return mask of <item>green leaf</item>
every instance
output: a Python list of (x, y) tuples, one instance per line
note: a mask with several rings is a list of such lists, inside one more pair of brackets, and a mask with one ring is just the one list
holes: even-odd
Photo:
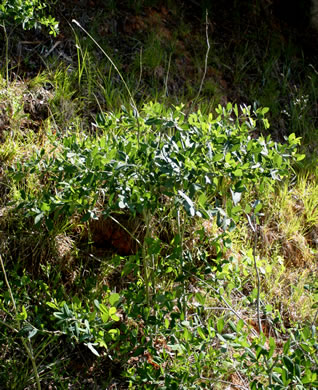
[(274, 161), (277, 167), (280, 167), (282, 164), (282, 160), (283, 162), (282, 156), (279, 154), (274, 157)]
[(288, 356), (284, 356), (283, 359), (283, 361), (285, 366), (292, 375), (294, 371), (294, 366), (293, 362)]
[(242, 329), (244, 325), (244, 321), (241, 319), (240, 319), (237, 324), (236, 328), (236, 332), (239, 333)]
[(189, 330), (187, 329), (188, 328), (184, 329), (183, 335), (185, 340), (188, 341), (192, 338), (192, 336)]
[(120, 333), (119, 329), (111, 329), (107, 332), (113, 336), (120, 334)]
[(276, 347), (275, 339), (272, 337), (270, 337), (269, 340), (269, 346), (268, 359), (270, 359), (272, 357)]
[(281, 384), (279, 385), (284, 385), (283, 381), (281, 379), (277, 374), (273, 373), (272, 376), (272, 380), (273, 378), (274, 382)]
[(38, 331), (38, 328), (37, 330), (34, 326), (33, 329), (29, 332), (27, 337), (29, 338), (27, 339), (30, 339), (36, 335)]
[(297, 161), (301, 161), (307, 156), (304, 154), (300, 154), (296, 155), (297, 157)]
[(247, 352), (248, 356), (254, 360), (256, 360), (256, 356), (254, 352), (249, 348), (245, 348), (246, 352)]
[(163, 120), (155, 117), (151, 118), (150, 118), (145, 121), (145, 124), (150, 126), (153, 125), (161, 125), (163, 122)]
[(269, 304), (268, 303), (265, 307), (266, 312), (268, 313), (272, 312), (273, 308), (273, 306)]
[(241, 169), (237, 169), (233, 172), (234, 176), (239, 177), (243, 176), (243, 173)]
[(252, 148), (254, 144), (254, 141), (253, 140), (249, 140), (248, 144), (247, 145), (247, 151), (250, 151)]
[(184, 206), (189, 215), (193, 217), (195, 214), (195, 207), (193, 201), (183, 192), (179, 190), (178, 193), (184, 200)]
[(29, 339), (30, 339), (36, 335), (38, 331), (39, 330), (30, 324), (26, 323), (21, 329), (18, 333), (19, 336), (23, 336), (23, 338), (26, 334)]
[(262, 208), (262, 203), (258, 201), (257, 202), (257, 203), (254, 210), (255, 214), (257, 214)]
[(46, 211), (50, 211), (50, 209), (51, 209), (49, 204), (47, 203), (42, 203), (41, 208), (40, 206), (40, 210), (44, 212)]
[(290, 143), (294, 141), (296, 138), (295, 133), (293, 133), (289, 135), (288, 140)]
[(285, 344), (284, 343), (283, 351), (284, 355), (287, 355), (288, 354), (291, 342), (291, 341), (289, 338)]
[(250, 205), (247, 204), (245, 207), (245, 213), (248, 214), (250, 213), (252, 209)]
[(284, 366), (283, 369), (281, 373), (281, 378), (283, 382), (285, 387), (287, 387), (287, 385), (288, 385), (290, 381), (288, 377), (288, 372), (285, 368)]
[(78, 339), (80, 335), (80, 330), (77, 322), (75, 322), (74, 326), (75, 330), (75, 334), (77, 337)]
[(40, 213), (35, 216), (34, 223), (36, 225), (38, 225), (44, 217), (44, 213), (42, 212)]
[(267, 107), (263, 107), (261, 110), (262, 115), (265, 115), (268, 111), (269, 113), (269, 108)]
[(100, 311), (104, 313), (108, 313), (108, 309), (104, 304), (100, 303), (99, 306)]
[(233, 107), (233, 110), (237, 118), (238, 118), (238, 107), (236, 103)]
[(203, 306), (205, 303), (205, 298), (201, 293), (197, 293), (196, 292), (195, 297), (199, 304), (201, 304)]
[(108, 311), (106, 314), (105, 312), (101, 314), (101, 318), (103, 322), (103, 323), (107, 323), (109, 319), (109, 316)]
[(207, 197), (205, 193), (203, 193), (199, 196), (198, 200), (198, 204), (199, 203), (201, 207), (204, 207), (207, 201)]
[(197, 328), (198, 335), (204, 340), (205, 340), (207, 339), (202, 328), (198, 327), (200, 328)]
[(218, 162), (222, 160), (223, 160), (224, 156), (223, 154), (217, 154), (213, 156), (213, 162)]
[(236, 339), (236, 335), (234, 334), (223, 334), (223, 338), (226, 340), (234, 340)]
[(300, 343), (301, 348), (308, 353), (312, 352), (311, 351), (311, 348), (308, 344), (304, 343)]
[(118, 315), (116, 314), (112, 314), (111, 316), (112, 320), (118, 322), (120, 319)]
[(224, 327), (225, 323), (224, 322), (224, 318), (222, 317), (218, 320), (217, 325), (217, 329), (218, 333), (222, 333), (222, 331)]
[(46, 302), (46, 305), (56, 310), (60, 309), (59, 308), (55, 303), (51, 302)]
[(117, 302), (120, 300), (120, 295), (118, 293), (114, 293), (110, 295), (109, 300), (110, 305), (112, 305), (112, 306)]
[(109, 312), (108, 310), (110, 316), (116, 313), (117, 309), (114, 307), (109, 308)]
[(314, 382), (316, 378), (313, 378), (313, 374), (310, 370), (306, 370), (305, 375), (302, 377), (301, 382), (304, 384), (309, 384)]
[(21, 320), (26, 320), (28, 316), (27, 312), (24, 305), (22, 306), (22, 310), (18, 315), (18, 319)]

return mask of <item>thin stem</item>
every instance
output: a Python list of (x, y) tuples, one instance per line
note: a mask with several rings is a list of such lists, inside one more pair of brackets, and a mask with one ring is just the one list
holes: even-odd
[(3, 261), (1, 254), (0, 255), (0, 261), (2, 269), (4, 276), (5, 282), (7, 286), (10, 296), (14, 309), (16, 316), (18, 316), (18, 314), (14, 297), (13, 296), (10, 284), (9, 283), (6, 272)]
[(210, 49), (210, 45), (208, 31), (209, 24), (208, 21), (208, 12), (206, 9), (206, 39), (207, 49), (205, 57), (205, 63), (203, 77), (202, 77), (198, 93), (194, 100), (194, 102), (196, 102), (201, 94), (207, 71), (208, 63), (208, 58)]
[(257, 279), (257, 316), (259, 331), (260, 333), (264, 333), (263, 332), (261, 321), (260, 304), (260, 277), (259, 270), (257, 265), (256, 256), (257, 245), (258, 239), (258, 230), (256, 225), (255, 223), (254, 230), (254, 241), (253, 250), (254, 268), (256, 273)]
[(146, 232), (144, 241), (142, 249), (143, 265), (144, 280), (146, 288), (146, 303), (149, 308), (150, 304), (150, 294), (149, 289), (150, 291), (149, 281), (148, 268), (148, 264), (147, 259), (149, 255), (148, 253), (148, 249), (147, 238), (149, 237), (150, 233), (150, 223), (149, 212), (144, 210), (143, 213), (145, 223), (146, 227)]
[[(257, 315), (259, 331), (260, 335), (263, 331), (261, 322), (260, 303), (260, 286), (261, 284), (259, 270), (257, 266), (256, 255), (258, 239), (258, 224), (257, 226), (255, 215), (253, 215), (252, 220), (253, 218), (253, 222), (249, 216), (248, 217), (248, 221), (251, 227), (254, 234), (253, 256), (254, 260), (254, 267), (256, 272), (257, 280)], [(264, 356), (265, 363), (267, 368), (269, 384), (269, 387), (273, 386), (272, 385), (272, 373), (273, 365), (271, 368), (269, 365), (269, 360)]]
[(140, 53), (140, 69), (138, 81), (136, 88), (136, 91), (138, 91), (138, 89), (139, 89), (142, 77), (143, 68), (142, 65), (142, 48), (141, 46)]
[(0, 320), (0, 324), (8, 328), (13, 331), (13, 332), (18, 333), (18, 330), (13, 327), (5, 322), (4, 321)]
[(95, 44), (97, 46), (110, 62), (118, 74), (124, 85), (127, 91), (131, 101), (133, 108), (136, 112), (137, 113), (136, 120), (137, 118), (138, 136), (138, 144), (139, 146), (140, 138), (140, 129), (139, 116), (139, 112), (136, 104), (132, 94), (124, 78), (116, 65), (112, 59), (98, 43), (91, 35), (87, 30), (83, 28), (77, 20), (73, 19), (72, 22), (76, 24)]
[[(27, 344), (26, 340), (22, 337), (21, 336), (22, 343), (31, 361), (36, 381), (37, 387), (38, 390), (41, 390), (41, 387), (40, 380), (35, 360), (33, 353), (31, 342), (29, 340), (29, 347)], [(18, 327), (20, 330), (20, 322), (18, 318), (18, 312), (16, 306), (15, 300), (13, 296), (10, 284), (8, 280), (6, 272), (1, 254), (0, 255), (0, 260), (1, 266), (4, 276), (5, 282), (7, 286), (10, 295), (16, 316), (16, 318), (18, 323)]]
[(129, 230), (115, 218), (113, 216), (109, 215), (110, 220), (111, 219), (121, 227), (131, 238), (135, 240), (140, 247), (142, 247), (142, 244), (141, 243)]
[(165, 78), (165, 88), (163, 96), (165, 97), (168, 96), (168, 82), (169, 74), (170, 70), (171, 62), (172, 53), (171, 52), (169, 56), (168, 65), (167, 74)]
[(41, 390), (41, 387), (40, 380), (33, 352), (32, 346), (30, 340), (29, 343), (29, 347), (25, 339), (21, 337), (22, 342), (25, 349), (31, 361), (35, 377), (38, 390)]
[(207, 48), (205, 58), (204, 72), (201, 80), (200, 85), (198, 92), (196, 96), (193, 100), (190, 106), (186, 115), (186, 117), (189, 115), (192, 109), (192, 107), (196, 104), (199, 97), (202, 91), (203, 86), (205, 79), (207, 71), (208, 63), (208, 59), (210, 48), (209, 35), (208, 26), (209, 28), (208, 17), (208, 10), (206, 10), (206, 21), (205, 23), (206, 27), (205, 32), (206, 36), (206, 40)]
[(315, 314), (314, 318), (312, 322), (312, 326), (314, 326), (318, 316), (318, 308)]
[[(182, 269), (183, 267), (183, 231), (181, 231), (180, 211), (180, 208), (178, 208), (177, 211), (177, 222), (178, 232), (180, 243), (181, 255), (180, 253), (182, 264)], [(186, 291), (185, 280), (182, 281), (183, 287), (183, 310), (185, 318), (186, 320), (187, 316), (187, 306)]]
[[(222, 301), (226, 306), (238, 319), (242, 320), (246, 327), (249, 328), (250, 328), (250, 326), (240, 315), (226, 300), (222, 295), (220, 295), (218, 291), (209, 284), (209, 283), (195, 275), (191, 274), (192, 278), (194, 276), (195, 278), (201, 282), (209, 287), (212, 291), (216, 293), (219, 300), (223, 300)], [(254, 336), (258, 335), (257, 334), (256, 332), (252, 327), (251, 330)], [(188, 271), (187, 273), (190, 275), (190, 274)]]
[(5, 63), (6, 81), (6, 87), (8, 87), (9, 81), (9, 67), (8, 50), (8, 37), (6, 29), (4, 24), (1, 24), (2, 29), (3, 27), (5, 38)]

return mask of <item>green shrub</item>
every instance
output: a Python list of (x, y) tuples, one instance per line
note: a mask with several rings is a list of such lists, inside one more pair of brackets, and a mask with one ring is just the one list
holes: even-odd
[(24, 1), (20, 0), (3, 0), (0, 5), (0, 22), (4, 25), (21, 25), (23, 29), (42, 28), (42, 27), (49, 28), (51, 34), (56, 35), (58, 31), (58, 22), (51, 16), (47, 14), (47, 10), (51, 2), (45, 2), (38, 0), (28, 0)]

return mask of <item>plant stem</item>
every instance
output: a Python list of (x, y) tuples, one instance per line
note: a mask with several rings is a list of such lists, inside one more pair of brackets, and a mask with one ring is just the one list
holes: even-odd
[(170, 53), (168, 62), (168, 66), (167, 73), (164, 84), (165, 84), (164, 94), (163, 95), (164, 97), (168, 96), (168, 81), (170, 69), (172, 53)]
[(0, 324), (8, 328), (13, 331), (13, 332), (18, 333), (18, 330), (13, 327), (5, 322), (4, 321), (0, 320)]
[(8, 38), (6, 29), (4, 24), (1, 24), (2, 29), (3, 27), (5, 38), (5, 62), (6, 80), (6, 87), (8, 87), (9, 81), (9, 67), (8, 50)]
[[(262, 325), (261, 323), (260, 302), (260, 286), (261, 284), (259, 270), (257, 266), (256, 255), (258, 239), (258, 224), (257, 226), (255, 215), (253, 215), (252, 220), (253, 218), (253, 222), (252, 222), (249, 217), (249, 222), (254, 234), (253, 256), (254, 260), (254, 267), (256, 272), (257, 278), (257, 315), (259, 331), (260, 334), (263, 333)], [(269, 384), (270, 389), (272, 385), (272, 366), (270, 369), (269, 362), (266, 356), (264, 356), (265, 363), (267, 368)]]
[(140, 69), (138, 81), (136, 88), (136, 92), (137, 92), (140, 86), (141, 81), (142, 77), (143, 68), (142, 67), (142, 48), (141, 46), (140, 53)]
[(258, 228), (256, 224), (254, 217), (254, 239), (253, 252), (254, 266), (257, 278), (257, 302), (256, 300), (257, 308), (257, 316), (259, 331), (260, 333), (264, 333), (263, 332), (261, 321), (260, 304), (260, 279), (259, 270), (257, 265), (256, 256), (257, 245), (258, 239)]
[(16, 316), (18, 316), (18, 314), (14, 297), (13, 296), (10, 284), (9, 283), (6, 272), (3, 261), (2, 256), (0, 253), (0, 260), (2, 269), (4, 276), (5, 282), (7, 286), (10, 296), (14, 309)]
[(148, 211), (143, 210), (143, 215), (146, 227), (146, 232), (142, 248), (143, 265), (144, 273), (144, 279), (146, 290), (146, 303), (149, 308), (150, 302), (150, 294), (149, 289), (150, 291), (149, 280), (148, 267), (149, 265), (147, 260), (149, 255), (148, 252), (148, 246), (147, 239), (149, 238), (150, 232), (150, 224), (149, 211)]
[[(238, 319), (243, 321), (245, 326), (248, 328), (250, 328), (250, 326), (242, 317), (226, 300), (216, 289), (203, 279), (202, 279), (195, 275), (191, 275), (193, 276), (199, 281), (209, 287), (213, 292), (217, 294), (217, 298), (225, 304), (227, 309), (231, 311)], [(251, 330), (254, 336), (258, 335), (257, 334), (256, 332), (252, 327)], [(190, 275), (189, 271), (188, 274)]]
[(118, 74), (124, 85), (127, 91), (131, 101), (133, 108), (136, 112), (137, 125), (138, 129), (137, 138), (138, 136), (138, 145), (139, 147), (140, 137), (140, 133), (139, 112), (136, 103), (130, 90), (124, 78), (116, 65), (112, 59), (91, 35), (87, 30), (83, 28), (77, 20), (73, 19), (72, 22), (76, 24), (95, 44), (97, 46), (110, 62)]
[[(40, 380), (35, 360), (33, 353), (31, 342), (29, 340), (29, 347), (27, 344), (26, 340), (22, 337), (21, 336), (22, 343), (31, 361), (36, 381), (37, 387), (38, 390), (41, 390), (41, 387)], [(4, 276), (5, 282), (7, 286), (14, 309), (16, 316), (19, 330), (20, 328), (20, 322), (18, 318), (18, 312), (16, 306), (15, 300), (13, 296), (10, 284), (8, 280), (6, 272), (1, 254), (0, 255), (0, 260), (1, 266)]]
[(206, 40), (207, 48), (205, 57), (205, 61), (204, 72), (201, 81), (199, 89), (197, 94), (193, 100), (190, 106), (186, 115), (187, 118), (197, 101), (202, 91), (204, 81), (206, 76), (208, 64), (208, 58), (210, 49), (210, 45), (208, 31), (209, 24), (208, 21), (208, 12), (206, 9), (206, 24), (205, 22), (206, 28), (205, 30), (206, 34)]
[[(180, 208), (178, 208), (177, 211), (177, 223), (180, 246), (181, 252), (180, 257), (181, 255), (181, 259), (182, 265), (181, 263), (182, 269), (182, 273), (183, 271), (183, 232), (181, 232), (180, 212)], [(183, 310), (185, 318), (186, 320), (187, 316), (187, 306), (186, 295), (185, 280), (182, 281), (183, 287)]]
[(25, 349), (32, 364), (33, 369), (36, 381), (37, 387), (38, 390), (41, 390), (41, 387), (40, 380), (33, 352), (32, 346), (30, 340), (29, 342), (29, 346), (28, 346), (26, 341), (22, 336), (21, 338), (22, 342)]
[(318, 308), (315, 314), (314, 318), (312, 322), (312, 326), (314, 326), (318, 316)]
[(115, 218), (113, 216), (109, 215), (109, 218), (112, 220), (122, 228), (132, 239), (136, 241), (139, 246), (142, 247), (142, 245), (140, 241), (140, 240), (133, 235), (128, 229)]

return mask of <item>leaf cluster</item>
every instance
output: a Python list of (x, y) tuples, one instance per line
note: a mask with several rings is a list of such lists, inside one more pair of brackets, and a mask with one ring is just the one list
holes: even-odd
[[(242, 114), (238, 114), (238, 107), (229, 105), (225, 108), (219, 107), (215, 119), (211, 113), (207, 116), (200, 113), (194, 113), (187, 117), (180, 108), (173, 109), (164, 116), (154, 116), (152, 104), (144, 107), (141, 116), (125, 111), (116, 116), (109, 114), (97, 119), (96, 125), (100, 132), (101, 136), (88, 136), (76, 134), (69, 134), (62, 137), (53, 139), (53, 150), (48, 156), (44, 149), (37, 152), (30, 160), (11, 168), (13, 181), (20, 182), (31, 174), (37, 174), (43, 185), (42, 190), (31, 193), (21, 189), (19, 207), (28, 210), (27, 216), (33, 216), (36, 226), (44, 220), (49, 230), (53, 229), (53, 221), (59, 214), (68, 218), (76, 213), (82, 215), (82, 220), (97, 219), (100, 211), (106, 215), (114, 211), (123, 210), (129, 211), (133, 215), (142, 214), (144, 210), (155, 211), (160, 205), (160, 200), (163, 195), (173, 200), (176, 205), (182, 205), (190, 217), (201, 217), (209, 219), (216, 214), (220, 226), (228, 227), (243, 210), (239, 204), (243, 193), (255, 183), (261, 188), (265, 185), (270, 185), (288, 175), (291, 168), (291, 162), (303, 158), (297, 152), (298, 139), (292, 133), (285, 144), (275, 143), (269, 136), (256, 138), (257, 122), (253, 117), (249, 107), (241, 107)], [(266, 111), (259, 109), (254, 113), (267, 125), (263, 116)], [(227, 199), (226, 210), (222, 209), (222, 198), (232, 195)]]
[(18, 0), (3, 0), (0, 5), (0, 21), (5, 25), (21, 25), (23, 29), (29, 30), (33, 28), (38, 29), (42, 27), (49, 28), (49, 33), (55, 36), (58, 32), (58, 23), (52, 15), (47, 15), (46, 9), (53, 2), (45, 2), (38, 0), (28, 0), (24, 1)]

